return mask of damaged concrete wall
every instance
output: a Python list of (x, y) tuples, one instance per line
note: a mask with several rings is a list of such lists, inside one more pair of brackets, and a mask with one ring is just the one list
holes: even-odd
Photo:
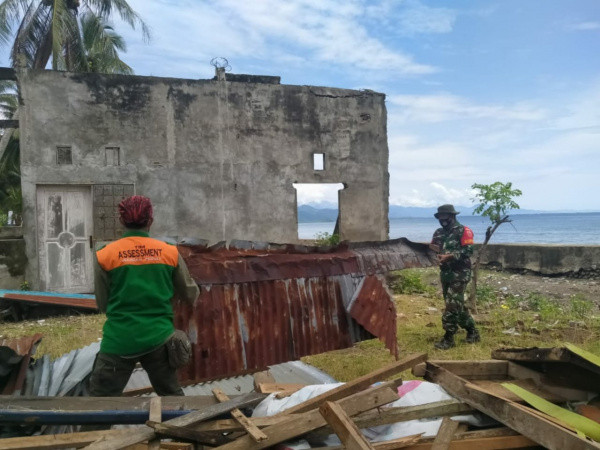
[[(383, 240), (388, 236), (388, 191), (389, 187), (385, 97), (380, 93), (305, 86), (282, 85), (252, 77), (243, 78), (244, 82), (78, 74), (47, 71), (30, 71), (19, 74), (21, 101), (21, 155), (25, 234), (32, 270), (36, 271), (36, 185), (133, 185), (136, 193), (149, 196), (155, 204), (154, 235), (203, 237), (213, 241), (236, 238), (277, 242), (297, 242), (297, 209), (294, 183), (342, 183), (346, 186), (339, 194), (341, 238), (352, 240)], [(325, 154), (325, 170), (313, 170), (313, 153)], [(65, 158), (58, 147), (70, 149), (71, 160)]]

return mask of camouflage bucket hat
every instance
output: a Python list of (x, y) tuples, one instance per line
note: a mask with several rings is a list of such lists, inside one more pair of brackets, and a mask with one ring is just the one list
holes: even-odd
[(452, 204), (446, 204), (439, 207), (438, 206), (438, 211), (434, 215), (435, 218), (439, 218), (440, 213), (441, 214), (449, 214), (456, 215), (461, 213), (457, 212)]

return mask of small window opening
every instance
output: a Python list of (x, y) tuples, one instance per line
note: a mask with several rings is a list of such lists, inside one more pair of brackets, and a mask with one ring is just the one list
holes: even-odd
[(323, 153), (314, 153), (313, 156), (313, 169), (316, 171), (321, 171), (325, 169), (325, 154)]
[(72, 148), (69, 146), (57, 146), (56, 160), (58, 165), (72, 165)]
[(116, 166), (120, 165), (120, 147), (106, 147), (105, 149), (106, 163), (107, 166)]
[(331, 239), (333, 235), (340, 235), (341, 231), (340, 228), (339, 191), (345, 188), (342, 183), (294, 183), (293, 186), (296, 190), (296, 196), (298, 227), (298, 239), (305, 240), (312, 240), (321, 243), (333, 242)]

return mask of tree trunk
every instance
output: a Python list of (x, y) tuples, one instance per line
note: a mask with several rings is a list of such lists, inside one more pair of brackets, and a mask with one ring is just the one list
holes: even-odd
[(492, 224), (494, 225), (487, 228), (486, 232), (486, 236), (476, 256), (472, 271), (472, 278), (469, 291), (469, 295), (467, 303), (467, 307), (473, 314), (477, 314), (477, 303), (476, 299), (478, 275), (482, 255), (483, 255), (490, 240), (493, 234), (502, 223), (510, 222), (509, 216), (506, 216)]

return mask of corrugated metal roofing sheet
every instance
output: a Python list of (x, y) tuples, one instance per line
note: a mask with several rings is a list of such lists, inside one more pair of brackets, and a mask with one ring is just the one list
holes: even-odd
[(23, 389), (31, 356), (35, 353), (37, 346), (41, 340), (43, 335), (38, 333), (34, 335), (16, 339), (4, 339), (0, 342), (0, 346), (5, 346), (10, 348), (22, 357), (18, 370), (14, 370), (11, 374), (7, 382), (2, 391), (2, 395), (19, 395)]
[(85, 294), (71, 294), (47, 292), (29, 291), (0, 290), (0, 298), (8, 300), (15, 300), (27, 302), (53, 305), (73, 307), (82, 309), (97, 310), (95, 298), (93, 295)]
[(262, 370), (269, 365), (297, 359), (303, 356), (349, 347), (357, 341), (376, 336), (382, 340), (394, 355), (398, 355), (396, 336), (396, 310), (382, 278), (374, 275), (407, 267), (425, 267), (433, 264), (434, 256), (425, 244), (412, 243), (404, 238), (391, 241), (366, 243), (327, 248), (234, 241), (228, 246), (224, 241), (208, 249), (205, 245), (180, 245), (179, 249), (194, 279), (200, 287), (200, 295), (193, 306), (177, 303), (175, 310), (175, 321), (177, 328), (187, 331), (193, 344), (192, 362), (180, 371), (180, 379), (185, 382), (205, 380)]

